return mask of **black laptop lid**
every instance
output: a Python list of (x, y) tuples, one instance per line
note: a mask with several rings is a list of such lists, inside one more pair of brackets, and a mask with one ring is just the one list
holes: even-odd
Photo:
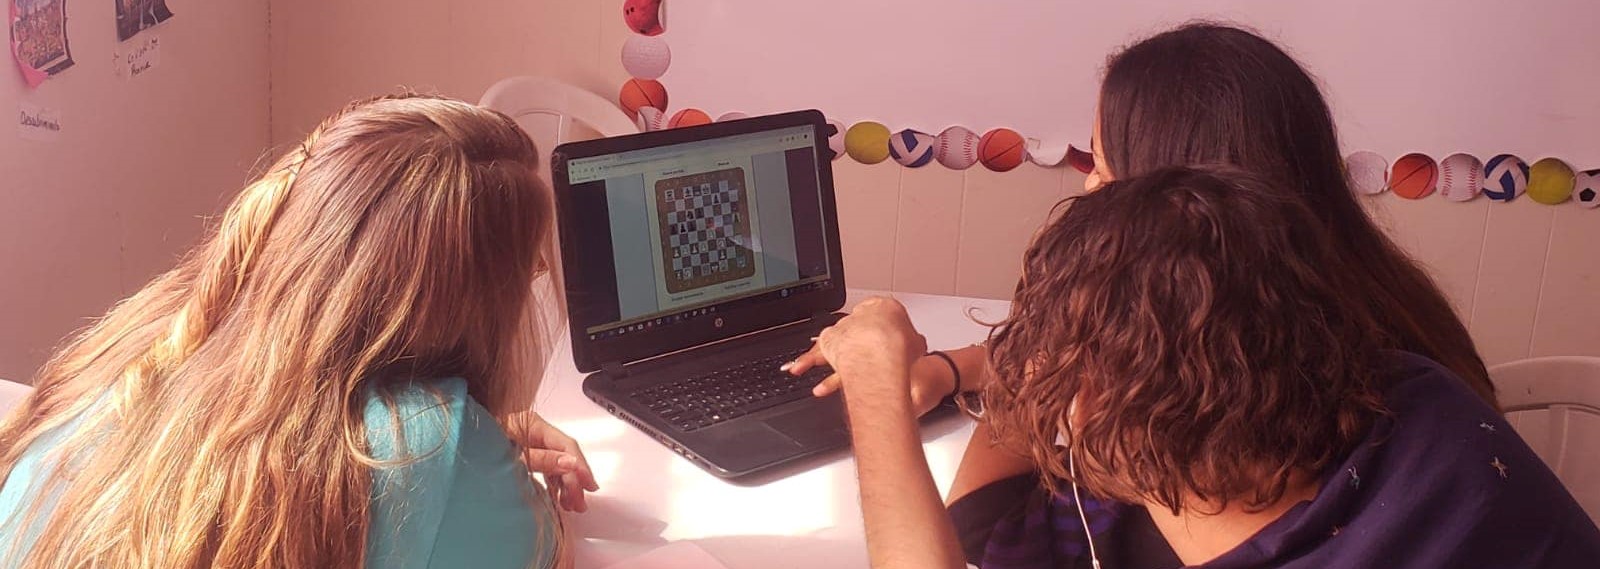
[(828, 137), (831, 130), (820, 112), (811, 110), (559, 145), (552, 162), (573, 355), (578, 369), (589, 373), (608, 363), (631, 362), (835, 311), (844, 305), (845, 292)]

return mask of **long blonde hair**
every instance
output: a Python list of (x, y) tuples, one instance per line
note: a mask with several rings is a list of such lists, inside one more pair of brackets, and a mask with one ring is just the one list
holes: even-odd
[(54, 483), (61, 496), (22, 565), (28, 567), (349, 567), (364, 563), (372, 466), (361, 412), (370, 393), (409, 378), (464, 377), (470, 394), (506, 425), (528, 410), (544, 363), (534, 282), (546, 272), (553, 212), (550, 190), (537, 178), (538, 155), (531, 140), (506, 116), (453, 100), (406, 95), (355, 103), (326, 121), (234, 200), (216, 230), (175, 268), (120, 304), (62, 349), (40, 372), (34, 393), (0, 425), (0, 472), (8, 477), (25, 451), (45, 433), (84, 417), (54, 455), (67, 465)]

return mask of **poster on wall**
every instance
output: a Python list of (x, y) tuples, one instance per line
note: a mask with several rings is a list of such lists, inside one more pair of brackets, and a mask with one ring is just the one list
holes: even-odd
[(117, 10), (116, 17), (119, 40), (126, 41), (144, 30), (166, 21), (174, 15), (167, 6), (165, 0), (114, 0)]
[(11, 44), (13, 55), (26, 82), (31, 87), (36, 87), (46, 79), (72, 66), (73, 62), (67, 42), (65, 0), (11, 0), (10, 5)]

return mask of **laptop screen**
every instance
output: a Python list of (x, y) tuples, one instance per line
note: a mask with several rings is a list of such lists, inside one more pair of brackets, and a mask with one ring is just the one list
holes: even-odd
[(662, 331), (691, 320), (830, 286), (830, 263), (814, 126), (805, 124), (568, 160), (565, 170), (572, 208), (566, 238), (580, 240), (588, 254), (567, 261), (568, 269), (582, 272), (584, 315), (573, 331), (594, 340)]

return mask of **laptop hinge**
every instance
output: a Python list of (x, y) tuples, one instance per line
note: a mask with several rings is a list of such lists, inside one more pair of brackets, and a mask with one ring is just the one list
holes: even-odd
[[(663, 359), (687, 353), (725, 345), (742, 339), (789, 327), (805, 325), (812, 321), (803, 319), (784, 323), (703, 344), (696, 345), (670, 352), (655, 355), (631, 361), (628, 365), (638, 365)], [(602, 369), (608, 369), (606, 365), (619, 365), (614, 363), (602, 364)]]
[(602, 363), (601, 368), (606, 375), (613, 380), (622, 379), (628, 377), (628, 369), (619, 361), (609, 360)]
[(811, 318), (814, 323), (821, 324), (829, 324), (834, 319), (833, 314), (829, 311), (824, 310), (814, 313)]

